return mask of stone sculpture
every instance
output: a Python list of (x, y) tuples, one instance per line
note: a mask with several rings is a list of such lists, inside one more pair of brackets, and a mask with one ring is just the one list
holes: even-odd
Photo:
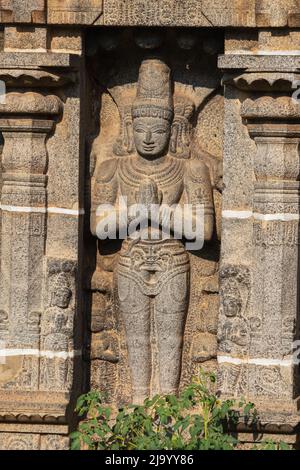
[[(65, 389), (70, 385), (68, 380), (70, 364), (67, 357), (64, 357), (64, 352), (66, 356), (73, 350), (73, 311), (69, 307), (72, 295), (72, 292), (66, 274), (62, 273), (57, 276), (51, 297), (51, 305), (44, 313), (41, 328), (41, 348), (43, 352), (41, 368), (42, 368), (42, 385), (50, 390)], [(51, 352), (56, 352), (60, 353), (62, 357), (51, 357)]]
[[(299, 0), (47, 0), (0, 0), (0, 449), (67, 449), (74, 424), (74, 404), (79, 395), (94, 390), (107, 393), (107, 403), (115, 408), (159, 392), (179, 392), (202, 369), (217, 374), (217, 388), (223, 398), (244, 397), (256, 404), (260, 421), (252, 438), (253, 428), (242, 421), (237, 429), (240, 440), (249, 443), (251, 439), (283, 441), (299, 447), (299, 406), (300, 386), (299, 363), (299, 253), (300, 29)], [(165, 237), (162, 216), (150, 231), (149, 208), (155, 204), (166, 217), (166, 207), (205, 203), (205, 245), (197, 251), (191, 251), (171, 222), (171, 236)], [(123, 233), (122, 240), (97, 240), (98, 229), (105, 219), (95, 212), (103, 203), (110, 204), (107, 216), (115, 214), (122, 196), (127, 198), (125, 208), (141, 203), (148, 209), (138, 236), (126, 233), (134, 220), (133, 214), (126, 220), (122, 211), (118, 231)]]
[[(153, 393), (176, 393), (180, 378), (183, 335), (189, 299), (189, 277), (190, 269), (189, 256), (181, 240), (163, 237), (161, 211), (160, 220), (155, 230), (148, 236), (141, 230), (138, 238), (128, 236), (124, 241), (115, 273), (119, 313), (122, 317), (125, 327), (132, 383), (132, 397), (135, 402), (139, 402)], [(169, 206), (181, 204), (204, 205), (204, 240), (211, 240), (214, 224), (213, 198), (209, 170), (204, 162), (187, 158), (177, 158), (170, 153), (169, 146), (179, 139), (179, 122), (175, 122), (173, 127), (174, 108), (169, 67), (159, 59), (144, 60), (140, 67), (137, 93), (132, 108), (133, 140), (136, 151), (131, 155), (111, 159), (102, 163), (98, 171), (94, 192), (97, 204), (113, 204), (116, 212), (120, 211), (119, 198), (126, 198), (128, 208), (140, 203), (150, 209), (151, 205)], [(101, 216), (97, 216), (97, 208), (95, 203), (91, 219), (92, 233), (97, 235), (97, 224), (102, 222)], [(124, 228), (121, 221), (118, 228), (119, 232)], [(150, 229), (148, 225), (144, 230), (149, 234)], [(182, 104), (183, 113), (187, 108)]]

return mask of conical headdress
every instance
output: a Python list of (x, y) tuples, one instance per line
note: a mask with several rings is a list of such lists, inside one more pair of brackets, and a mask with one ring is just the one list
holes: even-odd
[(70, 284), (66, 275), (67, 274), (61, 273), (57, 276), (55, 283), (55, 289), (58, 290), (69, 290), (70, 292)]
[(140, 66), (137, 93), (136, 98), (132, 107), (132, 117), (159, 117), (172, 122), (173, 116), (173, 103), (171, 86), (170, 71), (169, 67), (164, 63), (161, 60), (144, 60)]

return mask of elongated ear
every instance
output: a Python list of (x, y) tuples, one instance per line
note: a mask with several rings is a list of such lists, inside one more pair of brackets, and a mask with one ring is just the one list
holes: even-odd
[(170, 152), (175, 155), (177, 152), (177, 143), (178, 139), (179, 127), (177, 122), (173, 122), (171, 130), (170, 145)]
[(127, 155), (133, 153), (134, 149), (133, 130), (133, 126), (131, 112), (131, 107), (125, 107), (120, 117), (120, 130), (119, 135), (115, 143), (113, 151), (116, 156), (122, 156)]
[(133, 125), (132, 118), (131, 118), (125, 121), (125, 149), (126, 149), (128, 154), (130, 154), (133, 152), (134, 148), (133, 129)]
[(192, 132), (191, 118), (192, 118), (194, 111), (194, 106), (188, 102), (182, 101), (178, 101), (174, 107), (174, 118), (172, 126), (171, 138), (170, 143), (170, 151), (173, 155), (184, 159), (189, 158), (190, 154), (190, 147)]
[(187, 119), (181, 117), (180, 119), (174, 119), (172, 127), (170, 143), (170, 151), (174, 156), (185, 159), (189, 158), (190, 154), (191, 130), (191, 126)]

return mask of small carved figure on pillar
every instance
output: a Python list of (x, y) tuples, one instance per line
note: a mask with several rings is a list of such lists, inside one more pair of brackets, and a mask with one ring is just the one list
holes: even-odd
[[(72, 343), (73, 333), (73, 313), (69, 306), (71, 300), (72, 294), (67, 277), (62, 273), (57, 278), (51, 297), (51, 306), (45, 312), (42, 318), (41, 334), (42, 366), (43, 370), (41, 374), (43, 378), (42, 382), (47, 388), (59, 390), (68, 386), (69, 368), (67, 354), (72, 351), (73, 347)], [(51, 353), (55, 354), (51, 358)]]

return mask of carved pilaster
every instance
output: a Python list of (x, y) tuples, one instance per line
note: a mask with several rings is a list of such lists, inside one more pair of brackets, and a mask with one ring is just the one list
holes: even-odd
[(294, 361), (293, 344), (299, 337), (298, 313), (299, 309), (298, 291), (299, 237), (299, 170), (300, 106), (292, 98), (294, 84), (297, 79), (298, 56), (290, 57), (285, 61), (277, 56), (278, 64), (273, 64), (271, 55), (227, 54), (220, 58), (219, 65), (226, 73), (224, 77), (226, 102), (225, 107), (225, 125), (227, 132), (225, 139), (225, 187), (223, 205), (223, 253), (221, 271), (221, 304), (219, 326), (219, 383), (223, 394), (231, 396), (246, 396), (255, 402), (260, 412), (262, 423), (268, 426), (278, 425), (289, 416), (287, 424), (291, 432), (297, 422), (295, 400), (299, 394), (299, 383), (298, 366)]
[(43, 264), (45, 247), (46, 215), (47, 156), (46, 143), (47, 136), (52, 132), (55, 120), (61, 110), (60, 100), (55, 95), (45, 96), (41, 94), (29, 92), (30, 93), (8, 93), (5, 104), (1, 105), (0, 129), (4, 138), (4, 145), (2, 157), (2, 175), (3, 181), (1, 199), (2, 222), (1, 245), (1, 298), (0, 302), (1, 318), (2, 362), (0, 380), (3, 401), (7, 393), (29, 390), (35, 391), (39, 390), (39, 376), (40, 322), (43, 306)]
[[(82, 374), (81, 353), (81, 333), (77, 286), (78, 260), (78, 238), (81, 215), (79, 199), (79, 163), (81, 143), (79, 137), (80, 114), (79, 109), (80, 89), (77, 83), (79, 56), (66, 53), (18, 52), (2, 52), (0, 79), (5, 81), (7, 90), (6, 101), (0, 108), (0, 127), (5, 143), (2, 156), (3, 185), (1, 193), (1, 206), (2, 222), (0, 264), (0, 338), (1, 342), (0, 385), (0, 434), (5, 440), (5, 433), (11, 433), (17, 437), (17, 433), (43, 433), (47, 442), (47, 448), (56, 445), (50, 434), (57, 434), (66, 436), (69, 432), (70, 420), (67, 413), (68, 406), (73, 409), (71, 402), (80, 392)], [(39, 29), (32, 31), (34, 41), (38, 41)], [(12, 30), (6, 28), (6, 39), (12, 39)], [(26, 28), (18, 28), (18, 34), (26, 34)], [(43, 439), (39, 439), (38, 448), (44, 448)], [(16, 40), (14, 48), (23, 45)], [(34, 417), (34, 423), (40, 423), (38, 427), (31, 426)], [(61, 442), (67, 441), (67, 437), (62, 437)]]
[[(242, 107), (242, 116), (246, 119), (249, 133), (256, 143), (257, 151), (254, 156), (254, 169), (255, 175), (253, 205), (253, 238), (254, 258), (253, 307), (255, 314), (252, 321), (250, 351), (251, 357), (260, 357), (277, 360), (278, 368), (267, 369), (276, 384), (270, 391), (270, 396), (279, 393), (291, 400), (297, 396), (299, 384), (296, 379), (297, 364), (293, 364), (293, 343), (297, 338), (298, 293), (299, 219), (299, 176), (300, 106), (289, 97), (273, 98), (264, 97), (254, 100), (246, 100)], [(265, 380), (262, 373), (256, 381), (253, 393), (259, 393), (260, 387), (259, 380)], [(268, 391), (262, 388), (262, 394)]]

